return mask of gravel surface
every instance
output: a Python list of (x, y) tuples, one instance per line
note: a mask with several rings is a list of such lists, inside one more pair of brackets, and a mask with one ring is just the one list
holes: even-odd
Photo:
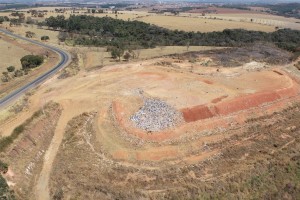
[(140, 109), (140, 110), (133, 115), (130, 118), (138, 128), (151, 132), (161, 131), (161, 130), (169, 128), (174, 126), (182, 120), (182, 116), (180, 112), (179, 112), (174, 108), (167, 104), (167, 103), (157, 99), (152, 99), (148, 98), (144, 100), (144, 105)]

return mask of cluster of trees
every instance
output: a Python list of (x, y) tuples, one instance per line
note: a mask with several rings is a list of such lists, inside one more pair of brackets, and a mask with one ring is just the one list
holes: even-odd
[(44, 59), (44, 57), (39, 55), (27, 55), (23, 57), (22, 57), (20, 61), (21, 61), (22, 68), (23, 70), (35, 68), (39, 66), (43, 63)]
[(1, 24), (6, 21), (10, 21), (10, 19), (6, 16), (0, 16), (0, 24)]
[(10, 26), (20, 26), (22, 22), (23, 24), (25, 21), (25, 14), (23, 13), (18, 12), (14, 12), (10, 14), (12, 15), (10, 16), (17, 17), (19, 18), (11, 18), (10, 21)]
[(18, 69), (16, 70), (14, 66), (9, 66), (8, 68), (7, 66), (7, 71), (3, 72), (2, 71), (2, 76), (1, 78), (2, 82), (9, 82), (12, 78), (17, 77), (23, 76), (25, 73), (25, 75), (28, 74), (28, 70), (22, 70)]
[(152, 48), (156, 46), (171, 46), (175, 45), (184, 46), (188, 44), (197, 46), (201, 45), (208, 46), (240, 46), (259, 41), (270, 42), (277, 44), (279, 47), (287, 49), (291, 51), (296, 51), (298, 46), (300, 46), (300, 31), (287, 29), (277, 30), (276, 32), (268, 33), (257, 31), (249, 31), (240, 29), (228, 30), (217, 32), (202, 33), (198, 32), (189, 32), (174, 30), (170, 30), (138, 21), (127, 21), (115, 19), (107, 17), (102, 18), (91, 16), (81, 15), (83, 16), (74, 16), (74, 15), (67, 19), (63, 16), (51, 17), (46, 19), (46, 25), (54, 29), (68, 32), (68, 39), (73, 40), (76, 45), (107, 46), (111, 46), (127, 48), (134, 46), (137, 46), (145, 48)]
[(1, 78), (2, 82), (8, 82), (15, 77), (20, 77), (24, 75), (27, 75), (29, 71), (33, 68), (40, 66), (43, 62), (44, 61), (44, 57), (43, 56), (35, 55), (28, 55), (23, 57), (22, 57), (20, 61), (21, 61), (22, 67), (21, 69), (17, 69), (13, 66), (11, 66), (7, 67), (7, 71), (3, 72), (2, 71), (2, 76)]
[(271, 12), (275, 14), (284, 16), (289, 17), (294, 17), (300, 19), (300, 3), (281, 3), (283, 4), (266, 5), (263, 6), (267, 8), (268, 8), (272, 11)]

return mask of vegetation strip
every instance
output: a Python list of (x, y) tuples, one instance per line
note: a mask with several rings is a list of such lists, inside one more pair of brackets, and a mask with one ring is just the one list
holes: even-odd
[(82, 15), (78, 16), (72, 15), (67, 19), (63, 16), (51, 17), (47, 18), (44, 25), (46, 25), (56, 30), (62, 30), (59, 37), (61, 41), (69, 40), (73, 41), (75, 45), (108, 46), (112, 46), (120, 48), (126, 48), (130, 49), (139, 48), (153, 48), (156, 46), (175, 46), (173, 45), (186, 46), (192, 45), (199, 46), (241, 46), (256, 42), (268, 42), (276, 44), (279, 47), (294, 52), (299, 51), (298, 47), (300, 46), (300, 31), (288, 29), (281, 29), (271, 33), (267, 33), (259, 31), (250, 31), (239, 29), (235, 29), (231, 30), (227, 29), (221, 32), (211, 32), (207, 33), (193, 32), (189, 32), (174, 30), (170, 30), (138, 21), (127, 21), (105, 17), (102, 18), (98, 17)]

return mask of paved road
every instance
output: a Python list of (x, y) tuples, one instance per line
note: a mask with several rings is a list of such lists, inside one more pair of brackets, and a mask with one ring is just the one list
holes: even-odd
[(61, 57), (61, 61), (54, 67), (50, 70), (44, 74), (43, 74), (34, 80), (9, 94), (1, 99), (0, 100), (0, 108), (10, 103), (14, 100), (16, 100), (16, 99), (27, 91), (35, 87), (53, 75), (58, 71), (63, 68), (67, 66), (71, 58), (70, 54), (65, 51), (55, 47), (36, 41), (27, 38), (11, 33), (11, 32), (4, 29), (0, 29), (0, 32), (4, 33), (8, 35), (16, 38), (21, 39), (34, 44), (51, 50), (58, 53)]

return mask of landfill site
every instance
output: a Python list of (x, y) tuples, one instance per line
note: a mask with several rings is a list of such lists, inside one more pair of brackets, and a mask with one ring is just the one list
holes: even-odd
[[(5, 175), (10, 184), (16, 184), (16, 193), (20, 196), (54, 197), (63, 193), (65, 197), (75, 196), (79, 199), (147, 199), (176, 198), (183, 199), (222, 193), (222, 188), (229, 186), (231, 191), (242, 190), (237, 184), (260, 172), (259, 162), (273, 162), (270, 156), (284, 150), (285, 145), (297, 145), (298, 136), (295, 131), (299, 129), (297, 114), (300, 90), (300, 72), (290, 61), (279, 66), (260, 59), (249, 62), (241, 61), (233, 67), (227, 67), (210, 52), (190, 55), (176, 55), (109, 66), (91, 71), (81, 71), (78, 75), (58, 80), (58, 74), (41, 85), (30, 95), (28, 107), (18, 114), (18, 118), (12, 120), (26, 119), (42, 107), (48, 121), (42, 116), (37, 118), (25, 129), (26, 133), (8, 152), (7, 160), (18, 165), (11, 166), (9, 172)], [(246, 166), (254, 171), (244, 173)], [(9, 128), (8, 124), (1, 127), (2, 131)], [(43, 164), (42, 159), (44, 154), (48, 161)], [(246, 191), (242, 194), (246, 198), (250, 191)], [(40, 130), (39, 134), (33, 135), (34, 130)], [(22, 172), (25, 167), (27, 174)]]

